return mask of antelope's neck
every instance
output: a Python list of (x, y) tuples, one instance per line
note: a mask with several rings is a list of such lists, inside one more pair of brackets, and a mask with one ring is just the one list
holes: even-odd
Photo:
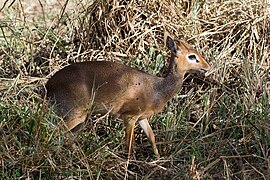
[(182, 86), (184, 77), (184, 73), (182, 73), (178, 72), (178, 69), (176, 64), (171, 60), (167, 73), (167, 75), (158, 82), (154, 86), (157, 97), (159, 100), (158, 102), (162, 104), (162, 103), (166, 103), (168, 101), (174, 96), (176, 95)]

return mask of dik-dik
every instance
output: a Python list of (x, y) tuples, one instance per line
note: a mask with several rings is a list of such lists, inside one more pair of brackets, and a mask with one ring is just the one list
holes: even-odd
[(86, 120), (89, 114), (89, 109), (91, 109), (91, 113), (102, 114), (108, 113), (113, 117), (122, 119), (124, 122), (127, 148), (129, 156), (132, 151), (134, 142), (134, 128), (137, 121), (151, 142), (155, 155), (159, 156), (158, 150), (155, 141), (155, 137), (152, 129), (149, 124), (149, 119), (155, 114), (161, 112), (166, 103), (179, 91), (183, 83), (184, 75), (188, 72), (199, 72), (204, 73), (210, 69), (209, 65), (198, 52), (185, 42), (181, 41), (174, 42), (172, 38), (168, 36), (166, 38), (166, 45), (171, 51), (171, 56), (169, 65), (165, 77), (157, 77), (134, 68), (118, 63), (106, 61), (96, 61), (76, 63), (70, 65), (55, 73), (48, 81), (46, 85), (47, 93), (47, 97), (55, 104), (56, 112), (64, 118), (64, 124), (60, 126), (64, 132), (77, 130)]

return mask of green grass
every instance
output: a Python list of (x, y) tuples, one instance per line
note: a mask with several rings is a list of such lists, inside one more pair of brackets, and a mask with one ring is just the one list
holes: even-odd
[[(184, 179), (268, 179), (270, 175), (269, 155), (270, 139), (270, 75), (269, 55), (270, 57), (269, 19), (262, 1), (210, 1), (189, 1), (190, 9), (185, 8), (182, 2), (178, 2), (172, 7), (165, 0), (162, 5), (156, 1), (148, 2), (147, 6), (142, 2), (135, 2), (131, 5), (135, 10), (126, 9), (121, 6), (115, 6), (113, 10), (104, 0), (94, 4), (85, 4), (70, 0), (66, 9), (57, 3), (52, 10), (48, 4), (43, 4), (43, 12), (39, 2), (35, 2), (37, 8), (31, 20), (26, 4), (21, 5), (17, 0), (9, 9), (6, 5), (1, 13), (0, 28), (0, 133), (0, 179), (125, 179)], [(173, 35), (188, 41), (200, 50), (212, 67), (208, 77), (188, 75), (181, 90), (167, 105), (162, 113), (158, 114), (151, 119), (151, 126), (154, 130), (161, 158), (156, 160), (149, 142), (140, 128), (135, 128), (135, 148), (136, 152), (131, 160), (127, 161), (124, 139), (124, 128), (121, 120), (113, 120), (107, 116), (100, 118), (90, 117), (86, 127), (78, 134), (64, 134), (60, 132), (57, 125), (62, 119), (58, 117), (44, 99), (44, 86), (47, 79), (57, 71), (70, 63), (91, 60), (112, 60), (127, 64), (152, 74), (162, 75), (163, 68), (167, 66), (169, 53), (163, 44), (163, 33), (165, 29)], [(140, 12), (135, 11), (140, 7)]]

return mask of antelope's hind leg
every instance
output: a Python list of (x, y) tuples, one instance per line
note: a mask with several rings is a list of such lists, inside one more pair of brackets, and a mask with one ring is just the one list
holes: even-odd
[(67, 131), (76, 132), (82, 129), (83, 125), (87, 118), (88, 114), (86, 109), (81, 107), (76, 107), (78, 108), (73, 109), (64, 120), (64, 121), (65, 122), (61, 123), (60, 128), (63, 132), (69, 132)]

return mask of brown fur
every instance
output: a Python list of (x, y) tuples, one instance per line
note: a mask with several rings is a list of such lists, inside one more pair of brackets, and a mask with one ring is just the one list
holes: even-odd
[[(166, 103), (177, 93), (182, 85), (184, 76), (186, 72), (193, 71), (209, 70), (209, 65), (200, 55), (185, 42), (180, 42), (176, 45), (170, 37), (167, 37), (167, 43), (172, 52), (172, 55), (167, 76), (163, 78), (154, 76), (122, 64), (105, 61), (96, 61), (76, 63), (66, 67), (55, 74), (46, 84), (47, 92), (47, 96), (55, 102), (57, 113), (65, 118), (65, 123), (62, 127), (63, 131), (69, 131), (85, 121), (90, 109), (95, 113), (99, 113), (104, 114), (110, 111), (110, 114), (116, 117), (119, 117), (124, 120), (124, 124), (126, 128), (126, 141), (129, 154), (131, 153), (134, 139), (134, 131), (135, 123), (139, 120), (141, 126), (150, 140), (154, 150), (154, 154), (159, 155), (155, 142), (154, 134), (147, 120), (156, 113), (161, 112)], [(186, 59), (188, 54), (195, 54), (198, 59), (199, 63), (191, 63)]]

